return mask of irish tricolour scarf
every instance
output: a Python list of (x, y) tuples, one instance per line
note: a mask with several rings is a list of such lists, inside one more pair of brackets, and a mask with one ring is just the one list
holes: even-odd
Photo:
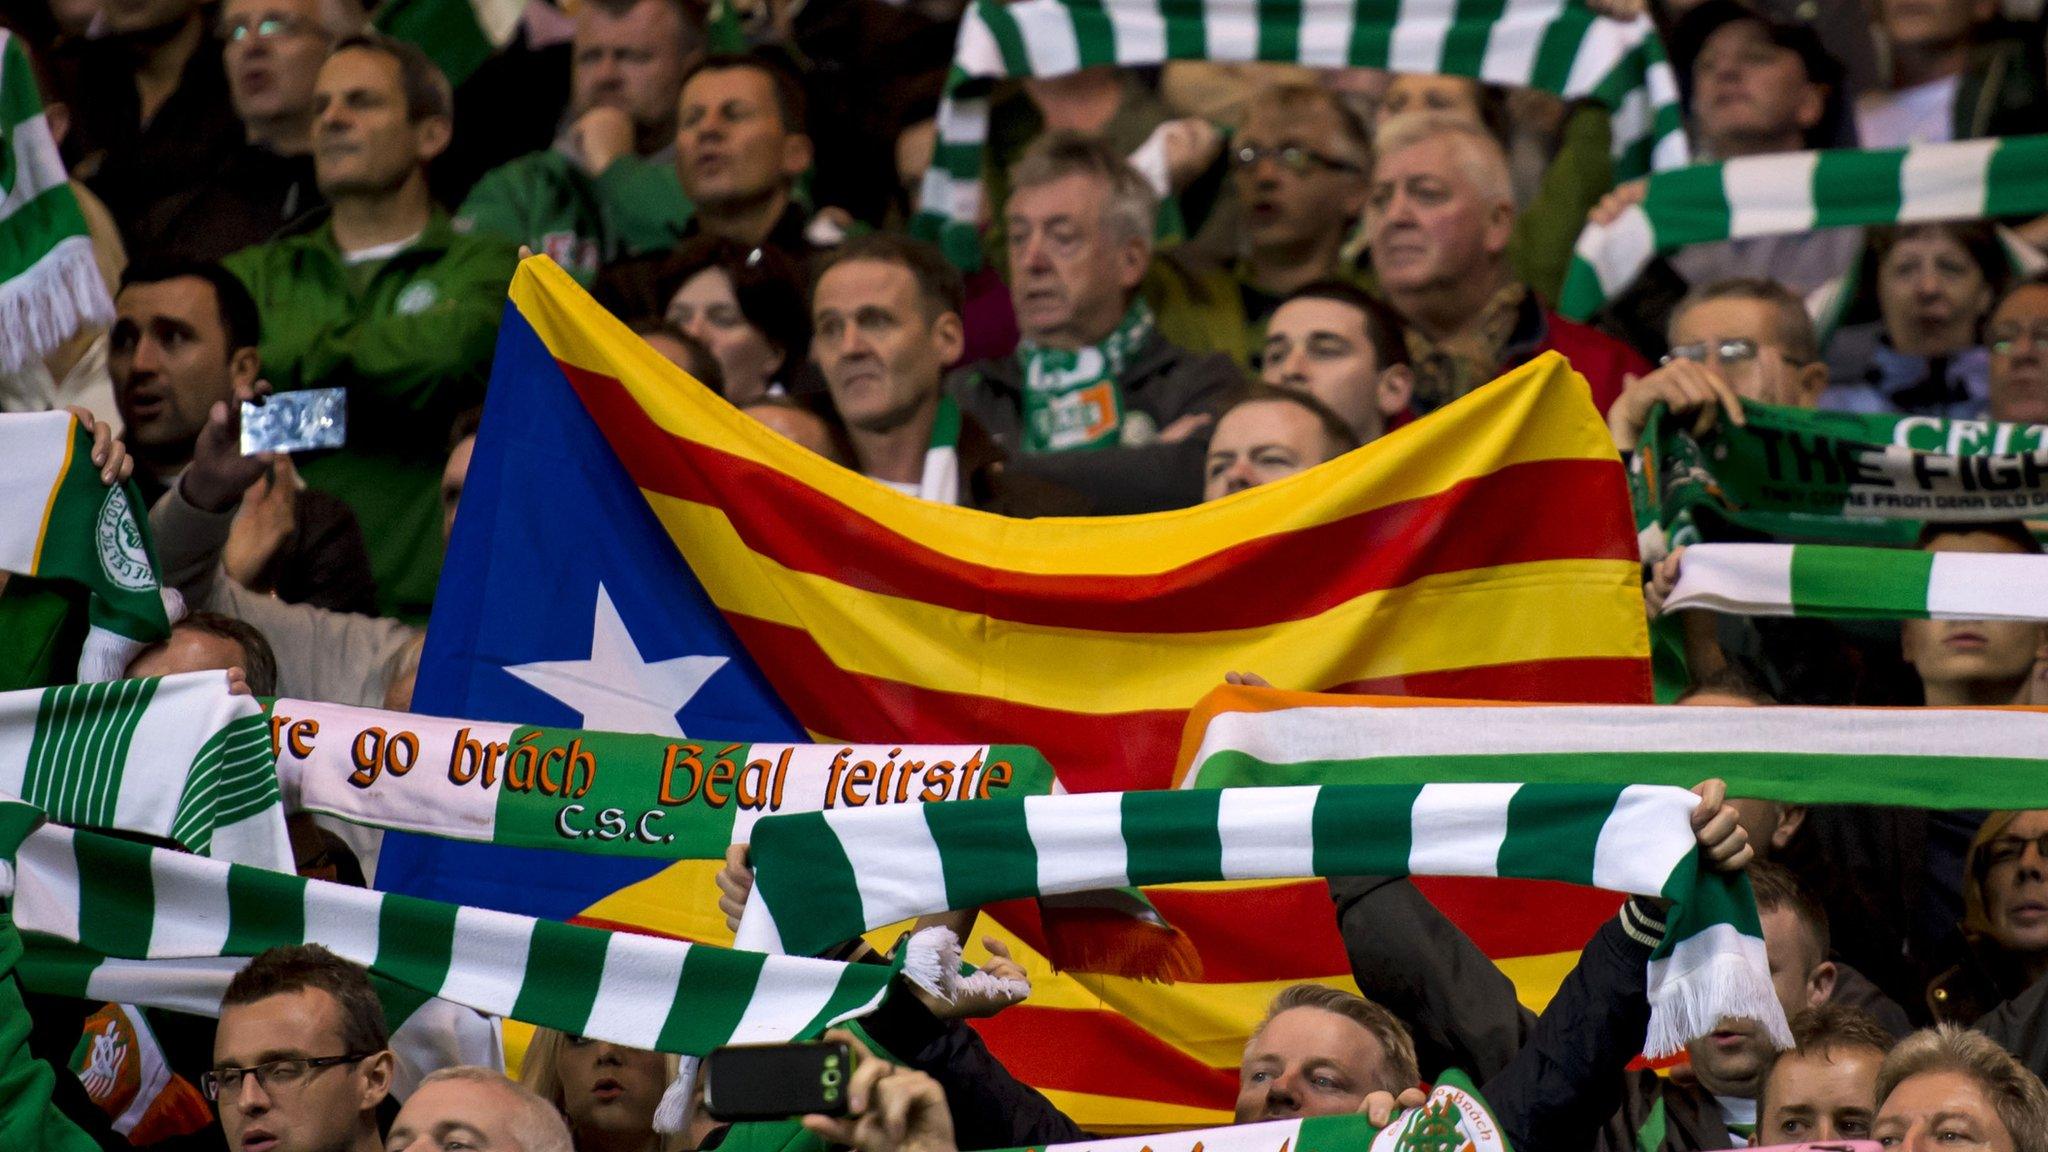
[(1536, 779), (1567, 785), (1616, 787), (1637, 782), (1686, 787), (1711, 778), (1723, 778), (1734, 796), (1801, 804), (1873, 804), (1954, 810), (2048, 807), (2048, 780), (2037, 752), (2048, 740), (2048, 710), (2032, 708), (1911, 708), (1526, 705), (1308, 693), (1225, 687), (1210, 694), (1191, 715), (1180, 780), (1188, 789), (1450, 782), (1494, 785)]
[(37, 86), (23, 43), (11, 33), (0, 29), (0, 372), (16, 372), (68, 339), (82, 323), (111, 321), (114, 309), (95, 260), (88, 232), (42, 107)]
[(167, 637), (170, 627), (138, 493), (131, 482), (105, 486), (91, 460), (91, 436), (68, 411), (30, 414), (0, 414), (0, 518), (0, 570), (46, 579), (75, 582), (89, 589), (89, 630), (78, 667), (80, 681), (111, 680), (123, 675), (127, 662), (144, 644)]
[(1663, 606), (1665, 613), (1698, 608), (1741, 615), (1842, 618), (2048, 621), (2048, 555), (1947, 552), (1813, 545), (1724, 543), (1693, 545), (1682, 554), (1680, 579)]
[(726, 1042), (789, 1040), (866, 1012), (881, 1002), (894, 973), (887, 967), (748, 953), (403, 897), (222, 862), (47, 823), (31, 804), (0, 803), (0, 851), (10, 866), (13, 919), (32, 949), (41, 944), (70, 945), (113, 959), (142, 960), (253, 956), (273, 946), (319, 943), (389, 982), (483, 1012), (638, 1048), (701, 1055)]
[(163, 838), (194, 852), (266, 868), (292, 871), (293, 858), (286, 836), (275, 767), (268, 748), (263, 713), (253, 698), (229, 694), (225, 673), (215, 671), (0, 694), (0, 793), (22, 798), (67, 823)]
[(1571, 99), (1593, 99), (1612, 108), (1616, 172), (1625, 177), (1683, 164), (1687, 157), (1674, 79), (1649, 19), (1620, 22), (1596, 16), (1583, 5), (1556, 0), (1470, 5), (1448, 0), (1404, 0), (1379, 6), (1340, 0), (976, 0), (963, 17), (951, 76), (937, 117), (938, 145), (923, 185), (916, 229), (941, 241), (955, 261), (972, 268), (980, 261), (974, 228), (981, 209), (983, 152), (988, 136), (989, 92), (995, 80), (1058, 76), (1101, 65), (1142, 66), (1173, 60), (1273, 61), (1323, 68), (1368, 67), (1400, 72), (1465, 76), (1500, 85), (1538, 88)]
[(810, 955), (876, 927), (931, 913), (973, 908), (1008, 899), (1154, 884), (1370, 874), (1489, 876), (1568, 881), (1670, 900), (1669, 930), (1649, 962), (1650, 1027), (1645, 1050), (1668, 1055), (1728, 1016), (1760, 1020), (1779, 1043), (1790, 1045), (1789, 1031), (1772, 992), (1755, 904), (1746, 876), (1702, 870), (1689, 820), (1698, 798), (1671, 786), (1512, 784), (1271, 787), (1068, 795), (773, 817), (757, 822), (749, 850), (757, 880), (738, 929), (739, 947)]
[(1560, 312), (1572, 319), (1586, 319), (1629, 286), (1654, 257), (1689, 244), (1803, 232), (1821, 228), (2036, 215), (2048, 210), (2048, 136), (1985, 139), (1880, 150), (1846, 149), (1770, 154), (1660, 172), (1650, 177), (1645, 198), (1608, 225), (1590, 224), (1581, 233), (1560, 299)]

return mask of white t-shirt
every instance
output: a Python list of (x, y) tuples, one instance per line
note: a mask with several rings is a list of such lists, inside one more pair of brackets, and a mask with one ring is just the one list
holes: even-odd
[(1949, 142), (1953, 137), (1953, 111), (1960, 84), (1960, 75), (1952, 75), (1909, 88), (1865, 95), (1857, 102), (1856, 117), (1859, 141), (1865, 148), (1890, 148), (1921, 144)]
[(351, 266), (386, 260), (416, 243), (423, 233), (415, 233), (410, 237), (343, 253), (344, 262)]

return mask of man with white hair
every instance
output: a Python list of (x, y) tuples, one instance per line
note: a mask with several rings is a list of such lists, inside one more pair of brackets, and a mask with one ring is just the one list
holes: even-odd
[(1387, 300), (1402, 317), (1416, 383), (1412, 406), (1427, 413), (1547, 351), (1561, 352), (1589, 382), (1595, 402), (1603, 413), (1618, 395), (1628, 375), (1647, 375), (1652, 366), (1625, 344), (1550, 312), (1511, 272), (1507, 249), (1517, 219), (1510, 173), (1500, 145), (1487, 131), (1465, 120), (1426, 113), (1396, 115), (1381, 126), (1376, 139), (1377, 162), (1366, 210), (1372, 262)]
[(1041, 476), (1088, 495), (1098, 513), (1142, 512), (1185, 506), (1201, 500), (1204, 453), (1210, 427), (1244, 381), (1225, 354), (1194, 354), (1167, 341), (1138, 288), (1151, 261), (1156, 195), (1131, 166), (1105, 144), (1072, 134), (1051, 133), (1034, 144), (1014, 168), (1006, 214), (1011, 295), (1022, 339), (1014, 355), (979, 364), (949, 380), (948, 391), (1013, 457), (1012, 467)]
[(388, 1152), (444, 1152), (452, 1148), (476, 1149), (480, 1152), (573, 1152), (571, 1137), (563, 1119), (553, 1106), (526, 1087), (487, 1067), (463, 1065), (439, 1069), (425, 1077), (397, 1114), (384, 1145)]

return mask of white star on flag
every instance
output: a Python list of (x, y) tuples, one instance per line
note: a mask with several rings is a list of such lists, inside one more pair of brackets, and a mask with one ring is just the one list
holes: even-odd
[(719, 656), (682, 656), (651, 662), (646, 661), (601, 582), (595, 604), (590, 657), (583, 660), (556, 660), (506, 666), (505, 671), (579, 712), (583, 728), (684, 737), (676, 714), (730, 658)]

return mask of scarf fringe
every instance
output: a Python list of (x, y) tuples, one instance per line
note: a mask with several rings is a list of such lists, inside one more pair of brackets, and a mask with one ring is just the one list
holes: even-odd
[[(1682, 973), (1659, 981), (1654, 976), (1648, 997), (1651, 1013), (1643, 1052), (1654, 1060), (1682, 1051), (1690, 1040), (1709, 1034), (1726, 1018), (1755, 1019), (1778, 1050), (1792, 1048), (1793, 1038), (1765, 969), (1761, 970), (1740, 951), (1712, 953)], [(1767, 1018), (1757, 1017), (1756, 1005), (1768, 1005)]]
[[(76, 678), (80, 684), (107, 682), (126, 678), (126, 668), (150, 642), (136, 640), (93, 623), (82, 643)], [(171, 587), (160, 588), (168, 622), (174, 625), (186, 615), (186, 606), (180, 593)]]
[(15, 373), (54, 350), (86, 323), (110, 323), (114, 312), (88, 236), (75, 235), (62, 239), (27, 270), (0, 286), (0, 371)]
[(654, 1131), (667, 1135), (677, 1134), (685, 1130), (694, 1111), (699, 1058), (687, 1055), (679, 1055), (677, 1076), (664, 1091), (653, 1117), (652, 1126)]

